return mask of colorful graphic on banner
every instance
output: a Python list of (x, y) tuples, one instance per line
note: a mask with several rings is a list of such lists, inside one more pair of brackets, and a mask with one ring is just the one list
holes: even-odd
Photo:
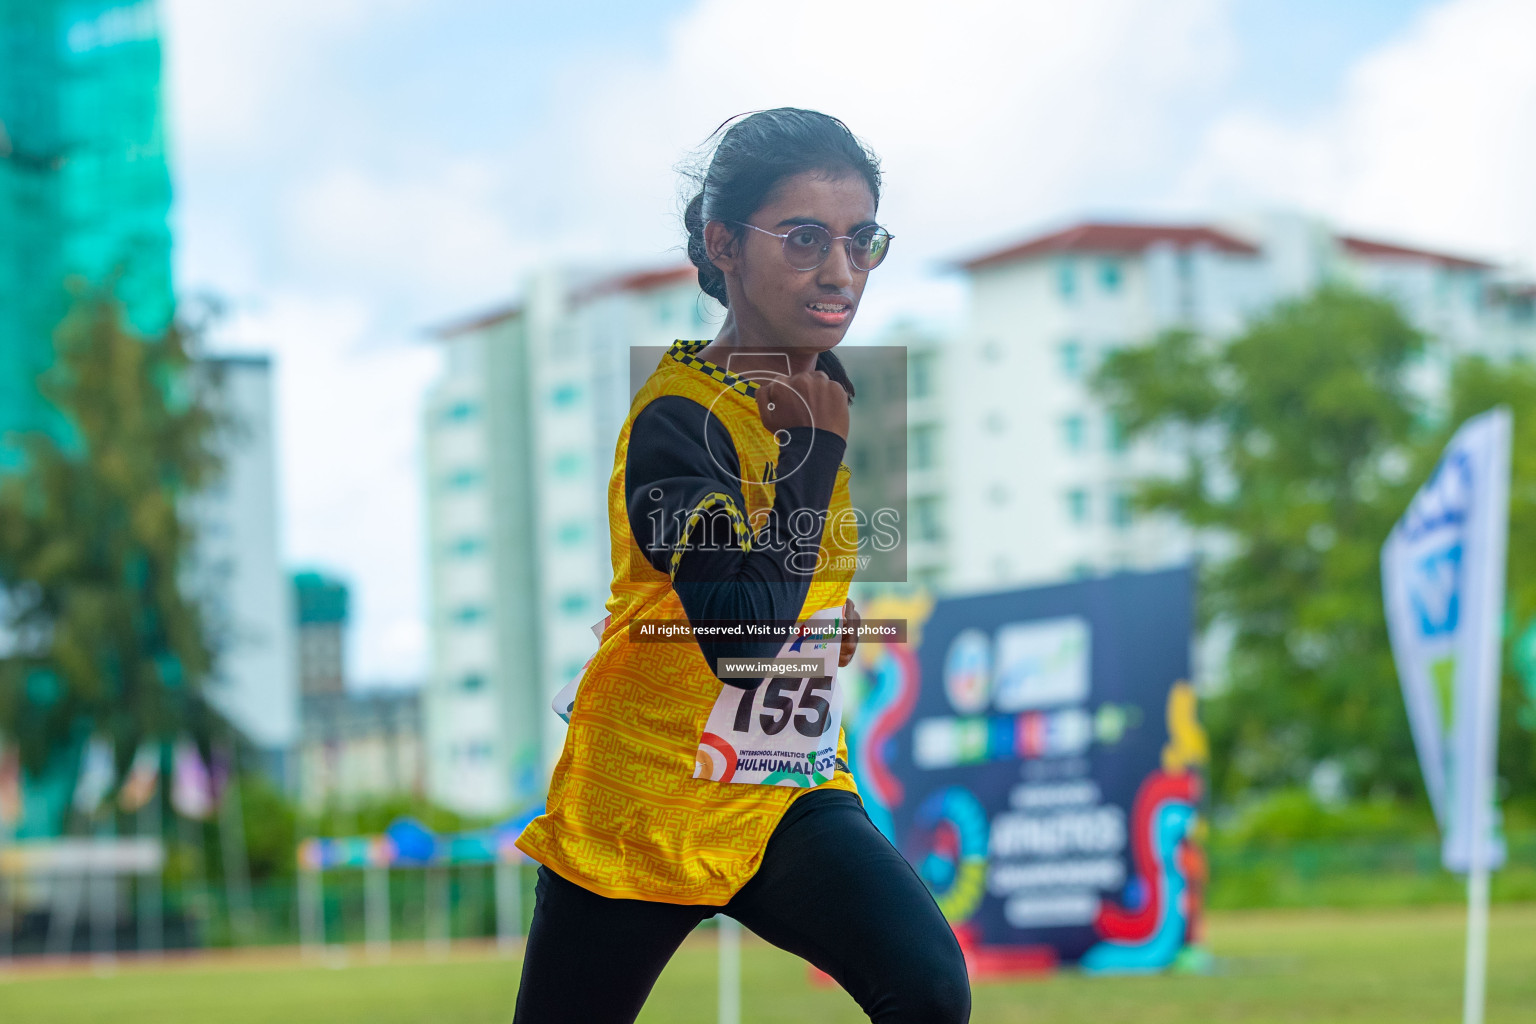
[(853, 662), (843, 670), (840, 680), (847, 692), (845, 732), (852, 768), (870, 818), (888, 839), (896, 840), (889, 809), (904, 802), (904, 789), (890, 767), (895, 735), (909, 720), (918, 698), (919, 682), (917, 655), (923, 623), (932, 612), (933, 600), (925, 594), (909, 596), (880, 596), (861, 615), (867, 619), (904, 619), (908, 624), (908, 643), (898, 645), (860, 642)]
[(941, 910), (949, 920), (966, 920), (979, 908), (986, 886), (988, 837), (986, 812), (971, 792), (961, 787), (952, 787), (931, 795), (918, 810), (914, 824), (924, 833), (916, 845), (928, 851), (917, 864), (918, 872), (933, 893)]
[(861, 644), (850, 691), (863, 697), (850, 711), (849, 741), (866, 806), (929, 885), (977, 970), (1040, 969), (1065, 962), (1094, 971), (1154, 971), (1172, 966), (1198, 936), (1206, 867), (1197, 842), (1207, 744), (1197, 719), (1189, 662), (1193, 622), (1193, 574), (1183, 569), (939, 601), (922, 623), (908, 626), (921, 640), (914, 646)]
[(1193, 841), (1201, 790), (1199, 777), (1185, 770), (1172, 775), (1158, 769), (1146, 778), (1136, 797), (1131, 824), (1135, 877), (1128, 905), (1102, 901), (1093, 926), (1106, 940), (1090, 948), (1081, 960), (1083, 968), (1096, 971), (1155, 971), (1170, 964), (1194, 934), (1193, 910), (1197, 902), (1190, 897), (1204, 879), (1204, 857)]
[[(1428, 793), (1443, 835), (1442, 860), (1449, 870), (1467, 872), (1477, 849), (1490, 869), (1503, 865), (1505, 853), (1492, 786), (1496, 745), (1509, 491), (1511, 418), (1509, 409), (1499, 408), (1467, 421), (1452, 439), (1428, 482), (1419, 490), (1384, 545), (1381, 558), (1384, 600), (1391, 644)], [(1481, 836), (1473, 836), (1469, 810), (1481, 803)]]

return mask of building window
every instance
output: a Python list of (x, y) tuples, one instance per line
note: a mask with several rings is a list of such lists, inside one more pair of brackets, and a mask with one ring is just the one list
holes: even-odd
[(1134, 516), (1134, 510), (1130, 494), (1124, 490), (1116, 490), (1111, 497), (1111, 520), (1114, 526), (1119, 529), (1128, 529), (1132, 524)]
[(486, 762), (491, 760), (492, 754), (492, 748), (490, 743), (485, 741), (475, 741), (462, 744), (455, 747), (458, 757), (464, 761), (471, 763)]
[(1433, 276), (1433, 286), (1436, 300), (1444, 306), (1452, 296), (1452, 292), (1455, 282), (1452, 271), (1442, 269), (1435, 272)]
[(1176, 263), (1180, 310), (1182, 318), (1187, 322), (1193, 322), (1196, 308), (1196, 301), (1193, 256), (1189, 250), (1181, 249), (1176, 253)]
[(1106, 418), (1106, 432), (1107, 446), (1110, 452), (1119, 454), (1127, 451), (1128, 442), (1124, 428), (1118, 417), (1110, 413)]
[(452, 614), (452, 619), (456, 624), (469, 625), (483, 621), (486, 617), (486, 610), (483, 606), (470, 605), (458, 608)]
[(1086, 421), (1084, 416), (1077, 414), (1066, 416), (1062, 421), (1062, 427), (1064, 443), (1069, 451), (1078, 452), (1082, 451), (1086, 445)]
[(1061, 372), (1070, 379), (1077, 379), (1081, 377), (1084, 369), (1084, 348), (1080, 341), (1072, 339), (1061, 342), (1058, 349)]
[(553, 464), (553, 470), (556, 476), (569, 477), (579, 474), (583, 467), (583, 459), (581, 454), (577, 452), (565, 452), (556, 457)]
[(578, 384), (568, 383), (556, 387), (551, 394), (551, 401), (558, 408), (565, 408), (574, 405), (580, 398), (582, 392)]
[(911, 355), (910, 368), (910, 377), (911, 397), (916, 398), (928, 397), (933, 394), (934, 387), (933, 374), (933, 355), (926, 353)]
[(1056, 277), (1058, 292), (1064, 301), (1071, 302), (1075, 296), (1077, 284), (1075, 262), (1067, 257), (1056, 261)]
[(1118, 291), (1122, 282), (1122, 269), (1120, 261), (1107, 259), (1100, 263), (1099, 272), (1100, 282), (1104, 290), (1111, 293)]
[(938, 499), (933, 497), (923, 497), (915, 500), (912, 505), (915, 532), (919, 540), (936, 542), (942, 539), (942, 527)]
[(588, 603), (585, 595), (578, 593), (571, 593), (564, 596), (560, 602), (560, 607), (563, 613), (570, 615), (579, 614), (586, 610)]
[(481, 473), (474, 469), (459, 469), (447, 475), (445, 483), (448, 488), (454, 490), (460, 490), (472, 488), (479, 485), (483, 478)]
[(1462, 285), (1464, 303), (1473, 310), (1482, 308), (1486, 300), (1488, 288), (1484, 281), (1482, 274), (1474, 273), (1469, 273), (1463, 276)]
[(911, 468), (920, 470), (932, 468), (937, 463), (937, 427), (925, 425), (913, 429), (911, 436)]
[(483, 539), (478, 537), (462, 537), (452, 543), (449, 547), (449, 554), (455, 557), (472, 557), (484, 551), (486, 545)]
[(477, 673), (472, 673), (462, 678), (461, 685), (465, 691), (474, 692), (483, 689), (485, 685), (485, 680), (483, 676)]
[(465, 422), (476, 417), (478, 413), (478, 407), (475, 403), (468, 401), (460, 401), (453, 404), (443, 411), (442, 416), (443, 421), (449, 423)]
[(1087, 491), (1081, 488), (1075, 488), (1067, 492), (1066, 501), (1068, 516), (1071, 522), (1081, 525), (1087, 523), (1089, 516), (1089, 497)]
[(571, 521), (560, 525), (556, 533), (558, 543), (569, 546), (581, 543), (585, 538), (587, 534), (586, 524), (578, 521)]

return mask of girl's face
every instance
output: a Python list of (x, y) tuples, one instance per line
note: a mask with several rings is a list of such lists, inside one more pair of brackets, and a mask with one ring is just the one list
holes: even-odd
[(782, 240), (762, 232), (785, 233), (800, 225), (815, 224), (825, 228), (834, 236), (850, 236), (875, 222), (875, 200), (866, 182), (855, 172), (833, 178), (822, 172), (806, 172), (782, 180), (748, 222), (762, 231), (740, 228), (741, 237), (731, 243), (730, 228), (716, 221), (707, 226), (713, 251), (725, 253), (714, 261), (726, 275), (732, 315), (747, 337), (761, 335), (761, 344), (829, 350), (842, 340), (856, 312), (869, 273), (851, 266), (846, 241), (835, 241), (824, 263), (812, 270), (795, 270), (785, 259)]

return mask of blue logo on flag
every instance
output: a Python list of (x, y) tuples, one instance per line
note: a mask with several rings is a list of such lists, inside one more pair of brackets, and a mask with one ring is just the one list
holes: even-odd
[(1456, 631), (1459, 619), (1459, 593), (1461, 577), (1462, 547), (1459, 541), (1420, 560), (1411, 591), (1411, 600), (1419, 621), (1420, 632), (1427, 638), (1449, 635)]

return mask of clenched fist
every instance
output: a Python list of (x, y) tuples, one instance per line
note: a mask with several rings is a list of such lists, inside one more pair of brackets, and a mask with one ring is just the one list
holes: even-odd
[(844, 612), (844, 626), (850, 628), (853, 632), (843, 634), (841, 639), (839, 667), (846, 667), (854, 657), (858, 645), (857, 630), (861, 622), (861, 618), (851, 599), (845, 601)]
[(846, 440), (849, 430), (849, 406), (847, 394), (842, 386), (821, 370), (812, 370), (787, 377), (763, 380), (756, 393), (759, 414), (764, 427), (772, 433), (795, 426), (811, 426), (833, 432)]

